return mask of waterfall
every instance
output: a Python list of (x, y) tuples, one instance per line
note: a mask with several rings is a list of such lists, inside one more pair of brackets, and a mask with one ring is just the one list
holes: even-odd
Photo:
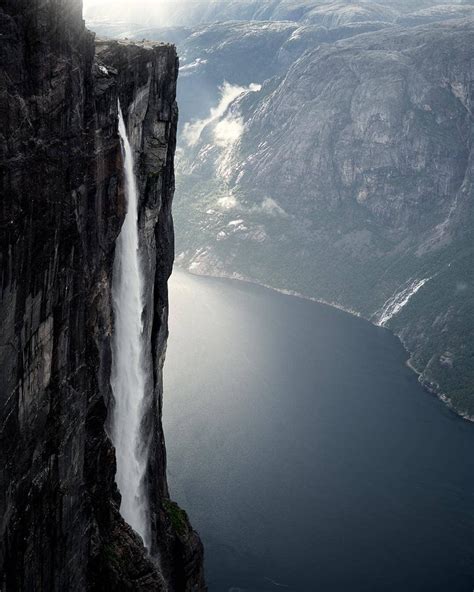
[(408, 284), (402, 290), (397, 292), (386, 301), (382, 307), (381, 311), (375, 314), (378, 316), (376, 324), (380, 326), (384, 326), (407, 305), (411, 299), (432, 277), (428, 277), (420, 280), (418, 279), (412, 280), (410, 279)]
[(121, 108), (119, 103), (119, 130), (124, 161), (125, 191), (127, 203), (127, 211), (122, 228), (117, 240), (113, 273), (112, 295), (115, 324), (113, 338), (111, 384), (115, 403), (112, 416), (111, 436), (116, 449), (117, 467), (116, 481), (122, 497), (120, 511), (123, 517), (142, 538), (145, 545), (149, 549), (148, 504), (143, 481), (146, 468), (146, 455), (143, 451), (141, 432), (146, 381), (143, 339), (143, 280), (140, 268), (138, 230), (138, 195), (134, 170), (133, 153), (129, 142)]

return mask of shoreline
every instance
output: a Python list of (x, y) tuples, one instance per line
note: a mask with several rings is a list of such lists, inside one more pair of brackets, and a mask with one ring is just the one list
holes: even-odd
[(418, 377), (419, 382), (427, 392), (436, 397), (443, 403), (444, 403), (449, 410), (457, 416), (462, 419), (469, 422), (474, 423), (474, 416), (469, 415), (456, 409), (447, 395), (441, 391), (439, 385), (435, 384), (423, 379), (422, 373), (412, 364), (412, 355), (399, 336), (392, 332), (399, 340), (407, 353), (410, 356), (406, 362), (407, 367), (415, 373)]
[(423, 379), (423, 373), (414, 366), (412, 360), (413, 353), (407, 347), (401, 337), (389, 328), (378, 324), (374, 322), (357, 311), (342, 306), (337, 303), (331, 302), (315, 297), (306, 296), (298, 292), (275, 287), (244, 276), (240, 274), (236, 273), (231, 274), (223, 272), (215, 273), (200, 273), (194, 270), (180, 266), (175, 261), (174, 265), (179, 269), (197, 277), (214, 278), (218, 278), (234, 280), (262, 287), (284, 295), (291, 296), (304, 300), (321, 304), (331, 307), (366, 321), (375, 326), (387, 330), (399, 340), (408, 357), (404, 364), (417, 375), (419, 382), (426, 392), (436, 397), (454, 414), (461, 419), (474, 424), (474, 417), (462, 412), (454, 407), (449, 397), (439, 389), (440, 386)]
[[(182, 267), (175, 263), (174, 265), (179, 269), (197, 277), (218, 278), (234, 280), (262, 287), (284, 295), (291, 296), (305, 300), (325, 305), (347, 313), (360, 319), (369, 320), (357, 311), (353, 309), (347, 308), (335, 302), (327, 301), (323, 299), (304, 295), (298, 292), (281, 288), (277, 288), (268, 284), (247, 277), (237, 273), (229, 274), (224, 272), (214, 273), (200, 273), (191, 269)], [(381, 326), (374, 323), (370, 322), (376, 326)]]

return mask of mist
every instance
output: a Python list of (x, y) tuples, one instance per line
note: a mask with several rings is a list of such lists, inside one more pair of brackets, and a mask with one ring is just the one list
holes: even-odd
[[(131, 23), (147, 27), (156, 26), (192, 26), (198, 24), (229, 20), (292, 20), (297, 12), (300, 16), (300, 20), (312, 24), (322, 24), (319, 13), (321, 6), (330, 5), (337, 11), (346, 9), (347, 14), (344, 18), (353, 19), (353, 10), (349, 9), (356, 2), (332, 2), (328, 0), (270, 0), (266, 2), (259, 0), (93, 0), (83, 0), (85, 20), (89, 22), (114, 22)], [(359, 2), (361, 9), (356, 21), (372, 20), (378, 9), (391, 9), (404, 13), (439, 4), (441, 0), (378, 0), (378, 2)], [(461, 4), (463, 0), (451, 0), (450, 4)], [(380, 16), (375, 16), (375, 20), (381, 20)]]
[(211, 108), (208, 118), (198, 120), (191, 123), (186, 123), (184, 127), (184, 138), (189, 147), (197, 144), (205, 127), (209, 124), (215, 123), (214, 138), (216, 145), (224, 148), (228, 146), (239, 138), (242, 132), (243, 126), (243, 120), (240, 116), (230, 113), (226, 114), (227, 109), (232, 102), (240, 95), (247, 92), (254, 92), (260, 90), (261, 86), (257, 84), (252, 84), (248, 87), (233, 85), (225, 81), (220, 90), (220, 99), (218, 105)]
[(103, 20), (133, 22), (141, 24), (155, 24), (159, 23), (163, 20), (164, 14), (163, 8), (161, 4), (155, 0), (138, 0), (134, 3), (129, 0), (84, 0), (84, 17), (88, 20)]
[(150, 26), (155, 26), (181, 23), (188, 11), (200, 13), (205, 11), (209, 5), (225, 5), (229, 0), (138, 0), (134, 1), (128, 0), (84, 0), (84, 18), (91, 21), (99, 20), (128, 22)]

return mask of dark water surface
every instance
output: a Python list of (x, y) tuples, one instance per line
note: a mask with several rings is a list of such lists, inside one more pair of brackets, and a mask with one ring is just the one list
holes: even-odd
[(244, 591), (340, 592), (471, 592), (474, 588), (474, 426), (455, 417), (435, 398), (425, 392), (405, 364), (406, 355), (397, 339), (387, 331), (335, 309), (239, 282), (195, 277), (176, 269), (171, 282), (170, 337), (165, 371), (165, 396), (164, 413), (171, 493), (187, 510), (205, 545), (207, 575), (210, 592)]

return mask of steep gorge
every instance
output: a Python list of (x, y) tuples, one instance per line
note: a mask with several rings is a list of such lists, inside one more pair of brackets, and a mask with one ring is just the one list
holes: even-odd
[[(173, 195), (177, 113), (175, 98), (178, 63), (174, 46), (159, 44), (99, 43), (83, 24), (81, 3), (74, 0), (3, 0), (0, 9), (0, 190), (2, 195), (0, 221), (1, 269), (0, 323), (3, 331), (0, 346), (0, 588), (5, 591), (64, 590), (204, 590), (201, 543), (182, 510), (170, 501), (166, 479), (166, 458), (161, 424), (162, 372), (167, 336), (167, 281), (173, 261), (173, 231), (170, 208)], [(115, 481), (115, 452), (108, 435), (113, 399), (110, 385), (112, 336), (114, 329), (111, 292), (115, 246), (126, 212), (122, 151), (118, 132), (118, 101), (120, 101), (136, 164), (140, 255), (146, 279), (144, 299), (144, 339), (151, 368), (143, 430), (151, 435), (145, 482), (150, 503), (151, 555), (147, 553), (140, 538), (119, 515), (120, 497)]]

